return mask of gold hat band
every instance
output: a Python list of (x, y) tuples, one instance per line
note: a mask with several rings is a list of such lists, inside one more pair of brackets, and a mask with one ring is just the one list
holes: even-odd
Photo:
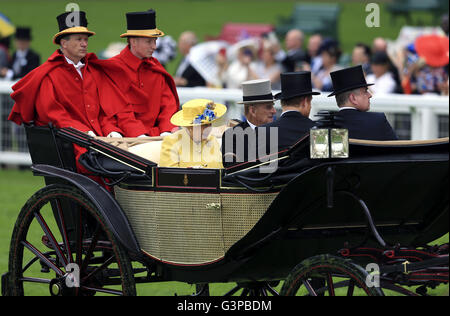
[(160, 37), (166, 35), (162, 31), (156, 28), (157, 29), (139, 30), (127, 30), (127, 32), (119, 36), (122, 38), (125, 37), (150, 37)]
[(59, 45), (60, 44), (56, 42), (57, 38), (63, 35), (76, 34), (86, 34), (89, 36), (95, 35), (95, 32), (89, 31), (86, 27), (82, 27), (80, 26), (78, 27), (74, 27), (66, 29), (56, 34), (53, 38), (53, 43), (57, 45)]

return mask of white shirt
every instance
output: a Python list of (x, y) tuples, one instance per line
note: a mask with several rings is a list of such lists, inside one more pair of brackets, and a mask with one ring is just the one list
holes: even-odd
[(356, 108), (352, 107), (341, 107), (341, 109), (340, 107), (338, 111), (344, 110), (348, 109), (357, 110)]
[(374, 74), (367, 75), (366, 78), (366, 82), (370, 82), (375, 84), (369, 88), (375, 94), (381, 94), (392, 93), (395, 91), (396, 87), (396, 83), (392, 76), (391, 72), (387, 72), (378, 78), (376, 78)]
[(74, 66), (77, 71), (82, 79), (83, 79), (82, 72), (81, 74), (81, 69), (86, 65), (84, 64), (80, 61), (75, 66), (75, 63), (71, 60), (65, 56), (66, 61), (70, 64)]

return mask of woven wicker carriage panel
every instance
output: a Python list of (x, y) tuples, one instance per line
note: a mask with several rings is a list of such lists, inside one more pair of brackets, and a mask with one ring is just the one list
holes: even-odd
[[(211, 262), (221, 258), (232, 245), (248, 233), (265, 212), (277, 194), (211, 194), (140, 191), (128, 190), (116, 187), (115, 191), (117, 199), (128, 218), (143, 251), (152, 256), (163, 261), (180, 264), (199, 264)], [(214, 204), (222, 206), (217, 209), (209, 207)]]
[(222, 219), (221, 210), (207, 209), (206, 206), (212, 203), (220, 203), (218, 194), (201, 194), (156, 192), (157, 200), (156, 204), (159, 208), (158, 225), (158, 233), (160, 242), (161, 256), (164, 261), (188, 264), (198, 264), (213, 261), (224, 256), (224, 248), (222, 232)]
[(278, 193), (270, 193), (268, 194), (221, 194), (222, 204), (223, 230), (225, 249), (227, 250), (236, 242), (247, 234), (259, 220), (266, 211)]
[(133, 191), (122, 189), (116, 186), (115, 189), (116, 198), (123, 209), (132, 227), (141, 248), (154, 257), (160, 259), (161, 257), (159, 246), (158, 238), (156, 209), (154, 207), (156, 204), (156, 199), (155, 192), (151, 191)]

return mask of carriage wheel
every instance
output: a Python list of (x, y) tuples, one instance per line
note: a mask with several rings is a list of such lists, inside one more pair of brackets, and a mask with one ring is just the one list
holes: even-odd
[(274, 289), (279, 283), (277, 280), (272, 282), (258, 282), (236, 283), (238, 284), (223, 296), (229, 296), (236, 295), (241, 289), (242, 291), (237, 295), (244, 296), (279, 296), (279, 293)]
[(76, 188), (66, 185), (49, 185), (36, 193), (26, 202), (19, 215), (12, 236), (9, 261), (9, 295), (40, 295), (47, 294), (61, 296), (88, 296), (97, 294), (118, 295), (135, 295), (136, 291), (130, 258), (124, 249), (118, 242), (113, 234), (105, 224), (105, 220), (93, 203), (89, 200)]
[(334, 256), (328, 255), (319, 255), (305, 260), (298, 264), (289, 275), (284, 284), (281, 291), (281, 295), (292, 296), (300, 295), (309, 296), (352, 296), (356, 295), (379, 296), (384, 296), (379, 287), (370, 287), (365, 284), (369, 274), (363, 269), (349, 260)]

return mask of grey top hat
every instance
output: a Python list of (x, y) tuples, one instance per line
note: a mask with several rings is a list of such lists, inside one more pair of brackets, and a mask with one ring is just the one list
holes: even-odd
[(274, 101), (274, 99), (271, 88), (271, 83), (269, 79), (260, 79), (254, 80), (246, 81), (242, 83), (243, 95), (243, 102), (236, 102), (239, 104), (253, 104), (257, 103), (270, 102)]

